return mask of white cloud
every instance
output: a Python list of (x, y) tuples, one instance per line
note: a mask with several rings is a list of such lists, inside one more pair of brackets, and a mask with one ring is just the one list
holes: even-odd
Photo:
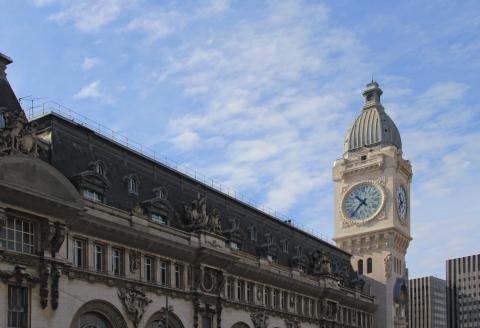
[(96, 57), (85, 57), (83, 62), (82, 65), (82, 69), (85, 71), (87, 71), (91, 69), (97, 65), (101, 62), (100, 58)]
[(100, 83), (100, 81), (95, 81), (81, 88), (74, 96), (74, 98), (78, 99), (85, 98), (100, 98), (102, 95), (99, 89)]
[(203, 17), (207, 17), (225, 12), (229, 7), (230, 5), (230, 1), (228, 0), (208, 0), (206, 1), (200, 2), (201, 7), (202, 6), (198, 13), (198, 15)]
[(168, 11), (158, 10), (155, 12), (149, 13), (133, 19), (127, 24), (127, 30), (132, 31), (137, 31), (145, 34), (150, 42), (158, 41), (156, 40), (166, 37), (185, 26), (185, 17), (177, 11)]
[(64, 8), (60, 11), (49, 16), (49, 19), (58, 23), (65, 23), (72, 22), (76, 28), (83, 32), (91, 32), (96, 31), (117, 19), (123, 10), (135, 4), (136, 0), (82, 0), (80, 1), (68, 2), (64, 4)]

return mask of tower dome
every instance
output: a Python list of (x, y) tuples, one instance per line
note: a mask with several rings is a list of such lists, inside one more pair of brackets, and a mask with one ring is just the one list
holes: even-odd
[(398, 129), (392, 119), (386, 114), (380, 101), (380, 97), (383, 93), (377, 82), (372, 81), (367, 86), (363, 93), (365, 101), (360, 114), (356, 119), (346, 134), (344, 145), (344, 153), (352, 152), (364, 147), (375, 147), (394, 146), (400, 151), (402, 147), (400, 135)]

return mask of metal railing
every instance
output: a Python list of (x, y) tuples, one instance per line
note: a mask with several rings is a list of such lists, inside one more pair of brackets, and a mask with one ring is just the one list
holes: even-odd
[(304, 232), (330, 244), (335, 245), (333, 241), (326, 236), (300, 223), (293, 221), (290, 217), (259, 203), (253, 199), (226, 186), (221, 183), (171, 159), (164, 155), (129, 138), (77, 112), (54, 101), (47, 101), (40, 105), (36, 106), (32, 106), (24, 109), (29, 120), (34, 120), (46, 115), (53, 113), (93, 131), (104, 137), (113, 141), (133, 151), (173, 170), (188, 176), (228, 196), (255, 208), (260, 211), (280, 221), (282, 221)]

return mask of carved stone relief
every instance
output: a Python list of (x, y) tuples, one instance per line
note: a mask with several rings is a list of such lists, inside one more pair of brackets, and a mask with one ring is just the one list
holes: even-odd
[(138, 328), (145, 311), (148, 304), (152, 303), (151, 299), (147, 297), (143, 289), (139, 287), (133, 286), (126, 286), (118, 289), (118, 295), (122, 302), (129, 318), (132, 322), (135, 328)]
[(32, 157), (38, 157), (38, 139), (36, 135), (37, 123), (28, 123), (28, 122), (22, 110), (11, 111), (3, 106), (0, 110), (0, 116), (1, 114), (5, 123), (5, 128), (0, 129), (0, 156), (4, 155), (25, 154)]
[(285, 322), (286, 328), (301, 328), (301, 324), (299, 320), (295, 318), (291, 318), (293, 319), (285, 319)]
[(60, 270), (55, 262), (54, 264), (53, 262), (51, 269), (51, 305), (53, 310), (55, 310), (58, 308), (59, 300), (59, 280), (61, 275)]
[(384, 259), (385, 269), (385, 277), (388, 278), (391, 276), (392, 270), (392, 260), (393, 262), (392, 254), (390, 253), (386, 255)]
[(40, 300), (41, 308), (44, 309), (47, 307), (48, 303), (49, 288), (48, 287), (48, 281), (50, 274), (50, 269), (48, 265), (45, 261), (41, 261), (39, 267), (40, 289), (39, 293), (40, 295)]
[(140, 267), (141, 259), (141, 254), (140, 252), (135, 250), (131, 250), (129, 253), (129, 268), (131, 273), (135, 273)]
[(267, 328), (268, 322), (268, 318), (269, 318), (265, 311), (263, 311), (259, 310), (261, 311), (252, 312), (250, 315), (253, 325), (254, 328)]
[(206, 230), (212, 232), (216, 234), (222, 234), (221, 222), (220, 215), (218, 209), (214, 208), (209, 215), (207, 212), (206, 197), (198, 191), (197, 198), (189, 205), (184, 205), (185, 218), (186, 224), (186, 228), (190, 230)]

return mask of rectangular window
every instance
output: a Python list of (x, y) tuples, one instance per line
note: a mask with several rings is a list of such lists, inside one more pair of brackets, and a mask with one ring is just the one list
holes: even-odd
[(103, 203), (104, 199), (104, 198), (103, 194), (93, 190), (85, 188), (86, 189), (83, 189), (82, 193), (85, 198), (96, 202), (100, 202)]
[(228, 300), (233, 298), (233, 282), (231, 278), (227, 278), (226, 285), (226, 291)]
[(278, 304), (279, 292), (278, 290), (274, 290), (273, 295), (273, 308), (278, 308)]
[(302, 298), (301, 296), (297, 296), (297, 303), (296, 301), (297, 309), (297, 313), (300, 314), (302, 313)]
[(160, 284), (166, 286), (168, 283), (168, 279), (169, 275), (168, 273), (169, 267), (168, 262), (162, 261), (160, 263)]
[(183, 288), (183, 265), (177, 264), (176, 263), (174, 268), (175, 270), (175, 288)]
[(105, 270), (104, 260), (105, 256), (104, 257), (105, 252), (105, 248), (103, 245), (95, 244), (94, 247), (94, 268), (96, 272), (104, 272)]
[(249, 282), (248, 281), (246, 289), (247, 293), (247, 302), (252, 303), (253, 303), (253, 283)]
[(153, 258), (145, 256), (144, 261), (144, 273), (146, 281), (148, 281), (150, 282), (154, 280), (153, 277)]
[(241, 280), (238, 280), (237, 283), (237, 297), (239, 301), (245, 301), (245, 281)]
[(150, 217), (150, 219), (154, 222), (161, 224), (166, 224), (167, 222), (166, 218), (163, 216), (157, 213), (152, 213)]
[(8, 328), (28, 328), (28, 291), (26, 287), (8, 285)]
[(264, 288), (264, 305), (269, 307), (271, 305), (270, 300), (270, 288)]
[(81, 268), (85, 267), (85, 257), (84, 259), (85, 253), (84, 251), (85, 243), (83, 240), (75, 239), (73, 241), (73, 262), (74, 266)]
[(282, 309), (287, 310), (288, 308), (287, 304), (288, 300), (288, 293), (285, 291), (284, 290), (281, 294), (281, 305)]
[(119, 249), (113, 248), (112, 249), (112, 271), (114, 275), (122, 275), (124, 274), (123, 265), (123, 251)]
[(33, 224), (25, 220), (17, 218), (8, 218), (5, 226), (0, 229), (0, 245), (8, 249), (9, 250), (26, 253), (34, 253), (34, 228)]
[(202, 319), (202, 328), (211, 328), (211, 321), (212, 321), (210, 317), (208, 316), (203, 316)]

